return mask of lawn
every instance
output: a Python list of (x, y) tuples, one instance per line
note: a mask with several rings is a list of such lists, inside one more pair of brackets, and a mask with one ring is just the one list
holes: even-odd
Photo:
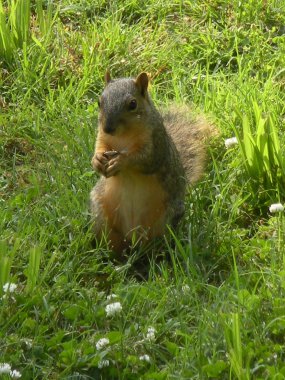
[[(0, 1), (0, 348), (0, 379), (20, 378), (25, 379), (147, 379), (151, 380), (198, 379), (285, 379), (285, 221), (283, 212), (269, 212), (270, 205), (285, 202), (285, 69), (285, 3), (280, 0), (143, 1), (65, 0), (52, 2), (41, 0)], [(186, 202), (186, 215), (179, 227), (164, 243), (143, 251), (134, 251), (124, 260), (113, 259), (104, 243), (94, 246), (88, 206), (89, 193), (99, 177), (90, 166), (96, 137), (98, 111), (97, 100), (104, 86), (103, 79), (107, 68), (114, 77), (136, 76), (143, 70), (151, 76), (151, 94), (157, 106), (166, 106), (172, 101), (191, 104), (194, 112), (204, 112), (216, 125), (221, 135), (209, 144), (208, 165), (203, 179), (189, 191)], [(237, 143), (227, 148), (224, 140), (237, 136)]]

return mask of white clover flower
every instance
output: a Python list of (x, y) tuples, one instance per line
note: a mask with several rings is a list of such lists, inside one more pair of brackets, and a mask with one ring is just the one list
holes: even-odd
[(149, 327), (146, 335), (146, 339), (150, 341), (154, 341), (156, 339), (155, 335), (156, 331), (153, 327)]
[(140, 362), (141, 361), (143, 361), (150, 362), (150, 358), (149, 355), (145, 354), (139, 357)]
[(117, 302), (107, 305), (105, 309), (107, 316), (112, 316), (116, 314), (119, 314), (122, 310), (122, 306), (120, 302)]
[(236, 137), (233, 137), (225, 140), (225, 145), (227, 149), (239, 143), (238, 142), (238, 141)]
[(280, 203), (275, 203), (277, 204), (273, 204), (269, 207), (269, 211), (272, 213), (280, 212), (284, 211), (284, 206)]
[(111, 294), (107, 296), (107, 300), (111, 300), (112, 299), (117, 298), (117, 295), (115, 294)]
[(17, 379), (21, 377), (22, 376), (20, 372), (16, 370), (12, 370), (14, 371), (10, 371), (10, 375), (13, 379)]
[(190, 287), (186, 284), (182, 286), (182, 292), (185, 294), (189, 293), (190, 289)]
[(0, 363), (0, 374), (10, 373), (11, 370), (11, 366), (7, 363)]
[(29, 349), (33, 348), (32, 347), (33, 340), (31, 339), (24, 339), (24, 342), (27, 348)]
[(9, 290), (10, 293), (12, 293), (16, 290), (17, 286), (16, 284), (12, 283), (8, 283), (10, 282), (6, 283), (3, 286), (3, 290), (6, 294)]
[(108, 338), (101, 338), (101, 340), (100, 338), (96, 344), (96, 349), (99, 350), (100, 350), (107, 346), (110, 342)]
[(109, 360), (105, 359), (106, 360), (102, 360), (98, 362), (98, 368), (100, 369), (104, 367), (108, 367), (109, 365)]

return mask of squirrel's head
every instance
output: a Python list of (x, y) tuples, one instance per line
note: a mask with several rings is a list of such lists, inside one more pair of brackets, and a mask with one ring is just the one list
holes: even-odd
[(121, 133), (128, 130), (133, 125), (139, 125), (149, 107), (150, 101), (147, 90), (148, 84), (148, 75), (144, 72), (138, 75), (137, 79), (127, 78), (112, 80), (108, 71), (105, 76), (105, 88), (98, 102), (100, 111), (99, 114), (99, 124), (105, 133), (113, 135)]

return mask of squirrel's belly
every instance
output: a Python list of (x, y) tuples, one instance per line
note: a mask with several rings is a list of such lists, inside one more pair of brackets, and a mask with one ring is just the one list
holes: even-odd
[(142, 238), (151, 238), (163, 234), (166, 222), (166, 194), (156, 176), (152, 175), (144, 175), (136, 173), (125, 173), (107, 179), (104, 193), (103, 206), (106, 216), (109, 222), (110, 227), (122, 233), (125, 237), (130, 238), (133, 233)]

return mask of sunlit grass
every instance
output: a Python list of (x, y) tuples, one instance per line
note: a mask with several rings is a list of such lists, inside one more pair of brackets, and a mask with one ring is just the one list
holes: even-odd
[[(1, 1), (0, 16), (1, 91), (0, 99), (0, 363), (7, 363), (22, 373), (22, 379), (139, 379), (282, 379), (284, 374), (284, 256), (284, 218), (282, 213), (269, 213), (270, 204), (284, 201), (284, 35), (285, 9), (280, 1), (231, 2), (129, 1), (110, 2), (89, 0), (52, 2), (24, 2), (20, 1)], [(88, 208), (89, 192), (97, 178), (90, 165), (96, 135), (97, 99), (103, 87), (103, 76), (108, 67), (113, 77), (137, 75), (143, 69), (151, 75), (151, 95), (158, 106), (165, 106), (174, 101), (191, 103), (195, 112), (205, 112), (220, 130), (220, 137), (210, 145), (208, 166), (204, 177), (187, 195), (185, 218), (177, 230), (170, 230), (167, 237), (145, 249), (137, 249), (121, 261), (113, 258), (103, 242), (94, 247)], [(119, 301), (123, 310), (112, 317), (106, 315), (106, 305)], [(239, 142), (226, 150), (224, 139), (238, 136)], [(95, 347), (100, 338), (109, 338), (109, 344), (101, 351)], [(3, 285), (14, 282), (18, 287), (10, 294)], [(153, 339), (147, 339), (149, 327), (155, 330)]]

